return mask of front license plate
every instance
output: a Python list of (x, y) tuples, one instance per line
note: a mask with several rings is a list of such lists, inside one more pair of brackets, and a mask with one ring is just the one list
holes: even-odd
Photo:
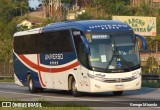
[(123, 89), (124, 87), (124, 85), (115, 85), (115, 88), (118, 89)]

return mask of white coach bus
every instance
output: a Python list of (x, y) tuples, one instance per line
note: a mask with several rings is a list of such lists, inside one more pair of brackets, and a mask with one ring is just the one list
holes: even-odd
[(141, 39), (143, 49), (146, 49), (146, 41), (142, 36), (135, 34), (130, 26), (121, 22), (117, 21), (103, 20), (86, 20), (84, 21), (74, 21), (62, 22), (50, 24), (44, 27), (15, 33), (14, 36), (13, 50), (14, 56), (14, 71), (15, 83), (22, 86), (28, 86), (31, 93), (42, 91), (46, 88), (48, 89), (67, 90), (72, 91), (73, 96), (79, 96), (81, 92), (97, 93), (102, 92), (107, 92), (112, 91), (114, 95), (121, 95), (123, 91), (141, 89), (141, 72), (139, 51), (138, 47), (137, 38)]

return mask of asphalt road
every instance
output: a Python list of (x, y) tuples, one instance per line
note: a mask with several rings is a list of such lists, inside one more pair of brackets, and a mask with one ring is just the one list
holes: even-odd
[[(46, 90), (42, 93), (38, 93), (34, 94), (29, 93), (28, 88), (26, 87), (20, 87), (13, 83), (0, 83), (0, 97), (7, 98), (14, 98), (21, 101), (34, 101), (43, 100), (50, 101), (67, 103), (68, 101), (75, 102), (86, 105), (92, 107), (97, 107), (101, 109), (103, 109), (109, 106), (110, 107), (113, 109), (114, 108), (118, 107), (118, 108), (119, 110), (124, 109), (125, 106), (126, 110), (128, 106), (132, 107), (132, 109), (140, 109), (151, 110), (149, 109), (156, 110), (160, 109), (160, 89), (154, 88), (142, 88), (141, 90), (129, 91), (125, 91), (122, 96), (113, 96), (111, 92), (95, 94), (84, 94), (83, 96), (79, 97), (73, 97), (69, 92), (65, 91), (50, 90)], [(146, 103), (146, 101), (150, 101), (152, 102), (147, 102), (147, 104), (152, 104), (154, 103), (158, 105), (149, 107), (148, 106), (144, 107), (138, 107), (139, 103), (140, 104)], [(123, 106), (120, 109), (119, 107)], [(133, 105), (134, 103), (134, 107)]]

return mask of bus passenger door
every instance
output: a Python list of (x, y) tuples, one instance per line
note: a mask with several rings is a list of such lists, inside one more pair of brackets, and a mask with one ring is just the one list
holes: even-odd
[(75, 75), (76, 75), (76, 78), (75, 78), (77, 81), (78, 91), (82, 91), (87, 92), (89, 91), (89, 81), (87, 75), (88, 71), (87, 66), (88, 68), (87, 53), (84, 51), (86, 50), (83, 39), (84, 38), (83, 36), (83, 32), (79, 30), (72, 30), (72, 33), (74, 41), (76, 51), (75, 51), (77, 56), (78, 62), (79, 60), (80, 66), (77, 68), (75, 68), (74, 72), (77, 71)]
[(87, 92), (91, 91), (90, 90), (89, 85), (89, 80), (87, 76), (88, 70), (88, 69), (81, 65), (80, 68), (79, 75), (78, 79), (79, 77), (79, 85), (80, 91)]
[(81, 91), (88, 92), (89, 90), (89, 81), (87, 76), (88, 70), (87, 68), (88, 66), (87, 53), (86, 55), (83, 43), (78, 43), (80, 44), (76, 46), (78, 46), (77, 49), (77, 54), (78, 60), (80, 64), (79, 68), (77, 68), (78, 77), (78, 81), (79, 83), (78, 82), (79, 91)]

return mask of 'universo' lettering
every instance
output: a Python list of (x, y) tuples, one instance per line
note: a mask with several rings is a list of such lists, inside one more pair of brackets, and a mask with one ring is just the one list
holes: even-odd
[(63, 59), (63, 54), (46, 54), (45, 56), (45, 60), (52, 60), (53, 59), (54, 60), (59, 59), (57, 60)]

